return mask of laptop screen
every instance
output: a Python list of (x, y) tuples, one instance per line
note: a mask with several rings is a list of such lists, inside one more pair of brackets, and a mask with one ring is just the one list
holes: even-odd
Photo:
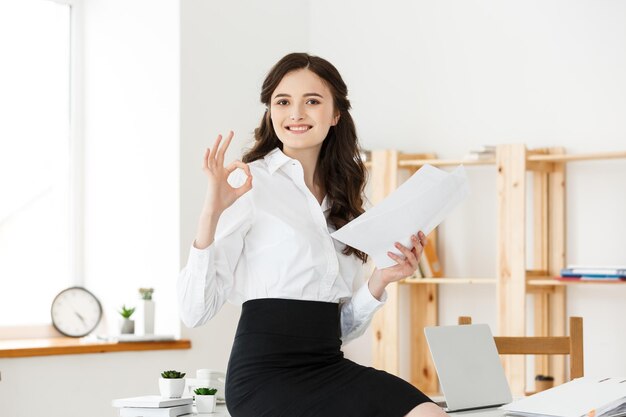
[(512, 401), (511, 393), (489, 326), (485, 324), (448, 326), (428, 327), (424, 329), (427, 340), (439, 378), (442, 390), (447, 403), (448, 410), (452, 411), (501, 405)]

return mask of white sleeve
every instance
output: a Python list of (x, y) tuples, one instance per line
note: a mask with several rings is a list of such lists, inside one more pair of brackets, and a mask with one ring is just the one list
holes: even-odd
[[(180, 273), (177, 284), (177, 292), (180, 318), (187, 327), (196, 327), (203, 324), (214, 316), (220, 309), (226, 301), (233, 287), (235, 270), (243, 249), (245, 237), (253, 221), (254, 211), (251, 195), (252, 189), (235, 201), (235, 203), (223, 212), (218, 221), (214, 242), (207, 248), (201, 250), (191, 246), (187, 263)], [(242, 185), (247, 177), (241, 170), (237, 170), (229, 178), (229, 182), (235, 187)]]
[(386, 290), (383, 294), (380, 301), (375, 298), (369, 290), (367, 282), (365, 282), (353, 295), (349, 300), (341, 305), (340, 317), (341, 331), (341, 338), (344, 344), (362, 335), (369, 325), (375, 312), (384, 304), (387, 298)]

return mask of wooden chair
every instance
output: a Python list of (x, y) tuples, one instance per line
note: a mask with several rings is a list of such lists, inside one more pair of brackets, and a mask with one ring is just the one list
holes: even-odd
[[(583, 321), (582, 317), (570, 317), (569, 321), (570, 331), (570, 336), (544, 337), (532, 337), (528, 336), (522, 337), (500, 336), (494, 336), (495, 343), (499, 354), (511, 354), (515, 355), (520, 354), (527, 355), (531, 354), (542, 355), (549, 355), (553, 354), (570, 356), (570, 379), (582, 377), (584, 372), (583, 347)], [(473, 320), (469, 316), (461, 316), (458, 320), (459, 325), (471, 324)]]

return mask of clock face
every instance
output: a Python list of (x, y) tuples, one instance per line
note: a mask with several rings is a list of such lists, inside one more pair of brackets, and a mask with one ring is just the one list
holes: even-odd
[(66, 336), (73, 337), (81, 337), (86, 335), (93, 331), (99, 323), (102, 316), (102, 308), (98, 299), (90, 292), (84, 288), (80, 287), (71, 287), (60, 292), (55, 298), (52, 303), (51, 314), (53, 326), (61, 333)]

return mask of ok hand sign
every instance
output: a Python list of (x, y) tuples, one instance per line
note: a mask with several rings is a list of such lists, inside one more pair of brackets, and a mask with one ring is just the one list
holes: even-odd
[[(229, 207), (240, 197), (252, 188), (252, 177), (248, 165), (238, 160), (231, 163), (228, 167), (224, 167), (224, 155), (234, 135), (231, 130), (222, 144), (222, 135), (218, 135), (214, 143), (212, 148), (207, 148), (204, 156), (202, 168), (206, 175), (208, 180), (208, 185), (205, 198), (203, 210), (204, 214), (220, 215), (223, 211)], [(238, 168), (243, 169), (247, 176), (246, 182), (241, 186), (237, 188), (232, 187), (227, 181), (229, 174)]]

